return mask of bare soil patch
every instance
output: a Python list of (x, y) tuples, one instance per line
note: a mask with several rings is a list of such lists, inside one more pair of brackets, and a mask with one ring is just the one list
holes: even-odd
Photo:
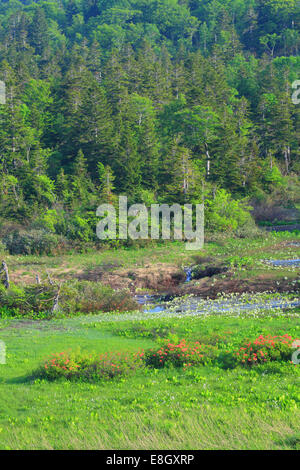
[(127, 288), (134, 294), (139, 289), (146, 289), (152, 291), (161, 292), (166, 291), (177, 286), (185, 280), (185, 273), (179, 268), (173, 265), (167, 265), (160, 263), (153, 265), (147, 265), (143, 267), (131, 269), (123, 269), (123, 268), (111, 271), (112, 267), (103, 270), (103, 266), (100, 266), (91, 271), (82, 274), (77, 278), (88, 280), (95, 282), (100, 282), (111, 287), (116, 290)]

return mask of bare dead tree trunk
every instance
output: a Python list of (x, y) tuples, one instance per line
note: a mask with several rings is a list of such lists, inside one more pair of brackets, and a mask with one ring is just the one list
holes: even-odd
[(61, 283), (58, 288), (58, 291), (55, 297), (53, 305), (51, 310), (51, 314), (53, 314), (58, 311), (59, 307), (59, 299), (61, 287)]
[(206, 143), (205, 142), (206, 155), (207, 159), (206, 166), (206, 177), (208, 178), (210, 177), (211, 169), (211, 156), (210, 156), (208, 147)]
[(51, 278), (48, 272), (47, 273), (48, 280), (50, 285), (54, 285), (54, 283)]
[(286, 172), (288, 175), (289, 171), (289, 148), (290, 147), (286, 146), (284, 148), (284, 154), (285, 162)]
[(4, 285), (6, 289), (8, 289), (10, 285), (9, 275), (8, 268), (4, 260), (2, 262), (2, 268), (0, 272), (2, 273), (3, 271), (4, 275)]

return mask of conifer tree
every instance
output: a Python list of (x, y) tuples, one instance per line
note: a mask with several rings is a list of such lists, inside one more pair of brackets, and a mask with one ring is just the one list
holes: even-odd
[(48, 32), (48, 25), (44, 9), (38, 6), (35, 10), (29, 32), (29, 39), (31, 44), (35, 50), (35, 53), (40, 56), (42, 56), (45, 49), (47, 45), (49, 39)]

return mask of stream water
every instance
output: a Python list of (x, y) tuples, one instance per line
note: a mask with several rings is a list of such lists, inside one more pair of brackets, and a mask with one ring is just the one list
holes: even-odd
[(192, 279), (192, 268), (185, 268), (184, 270), (186, 274), (186, 279), (185, 283), (187, 283), (191, 281)]
[(144, 313), (155, 314), (162, 312), (176, 314), (179, 316), (188, 314), (193, 315), (220, 314), (229, 312), (234, 313), (248, 311), (282, 309), (293, 308), (300, 306), (300, 299), (289, 299), (279, 298), (263, 300), (256, 298), (237, 297), (233, 299), (223, 300), (204, 300), (197, 297), (193, 297), (177, 299), (173, 301), (149, 306), (145, 305)]
[(295, 259), (291, 260), (272, 260), (268, 261), (268, 264), (271, 264), (276, 267), (300, 267), (300, 259)]
[[(228, 312), (237, 312), (261, 310), (267, 310), (293, 308), (300, 306), (300, 299), (287, 299), (274, 294), (274, 297), (264, 300), (258, 295), (252, 297), (248, 296), (236, 296), (230, 299), (206, 300), (199, 297), (178, 298), (167, 302), (161, 301), (158, 296), (144, 295), (136, 296), (137, 301), (144, 306), (144, 313), (148, 314), (171, 313), (179, 316), (188, 314), (192, 315), (213, 314), (220, 314)], [(296, 267), (300, 266), (300, 259), (294, 259), (292, 260), (271, 260), (266, 262), (275, 267)], [(192, 280), (192, 268), (185, 268), (186, 276), (185, 284)]]

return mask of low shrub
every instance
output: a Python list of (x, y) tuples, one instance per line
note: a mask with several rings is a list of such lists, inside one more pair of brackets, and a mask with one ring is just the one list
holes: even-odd
[(10, 284), (9, 290), (2, 285), (0, 285), (0, 301), (1, 311), (0, 316), (9, 316), (26, 315), (34, 316), (50, 311), (53, 305), (54, 299), (57, 293), (57, 287), (49, 285), (41, 285), (37, 284), (25, 286), (18, 286), (14, 284)]
[(158, 327), (148, 328), (140, 324), (131, 326), (131, 328), (115, 328), (113, 333), (119, 336), (130, 338), (137, 338), (141, 337), (146, 338), (150, 338), (154, 340), (159, 340), (163, 338), (165, 339), (168, 338), (175, 333), (175, 330), (169, 327), (162, 326)]
[(265, 234), (256, 224), (253, 218), (247, 220), (244, 224), (238, 227), (235, 232), (235, 235), (239, 238), (243, 239), (248, 238), (252, 239), (261, 238), (265, 238)]
[(86, 314), (94, 312), (125, 311), (136, 310), (140, 307), (131, 296), (130, 292), (126, 290), (118, 291), (114, 291), (111, 287), (105, 286), (99, 283), (94, 283), (87, 281), (72, 281), (61, 284), (58, 302), (59, 308), (53, 315), (51, 312), (59, 287), (56, 285), (51, 285), (47, 283), (19, 286), (11, 284), (9, 289), (5, 289), (3, 285), (0, 285), (0, 316), (7, 316), (9, 311), (11, 316), (21, 315), (33, 317), (40, 316), (46, 317), (66, 315), (69, 316), (80, 313)]
[(233, 233), (244, 230), (246, 232), (255, 225), (250, 212), (251, 208), (246, 200), (236, 200), (232, 199), (231, 195), (223, 189), (219, 189), (216, 193), (214, 198), (206, 201), (206, 211), (205, 216), (206, 228), (210, 231)]
[(140, 307), (133, 298), (128, 290), (115, 291), (111, 287), (103, 285), (99, 283), (87, 281), (71, 281), (62, 285), (60, 297), (60, 303), (61, 307), (65, 313), (80, 312), (84, 313), (118, 311), (129, 311), (136, 310)]
[(291, 361), (293, 351), (292, 344), (293, 340), (289, 335), (277, 336), (266, 336), (260, 335), (257, 339), (246, 343), (232, 354), (238, 364), (250, 367), (258, 364), (262, 364), (274, 361)]
[(160, 347), (134, 352), (113, 352), (102, 354), (84, 354), (79, 351), (74, 352), (70, 351), (57, 353), (46, 359), (33, 376), (50, 380), (54, 380), (62, 378), (69, 380), (95, 381), (103, 379), (107, 380), (122, 376), (126, 376), (146, 367), (153, 369), (161, 369), (167, 367), (183, 368), (185, 370), (191, 367), (207, 365), (212, 365), (227, 369), (233, 369), (240, 366), (249, 368), (255, 366), (257, 372), (266, 373), (284, 373), (285, 367), (290, 366), (293, 349), (291, 337), (287, 335), (279, 336), (261, 336), (256, 339), (246, 343), (236, 351), (224, 351), (217, 346), (218, 341), (212, 341), (213, 344), (205, 344), (197, 342), (189, 343), (182, 339), (179, 343), (162, 342)]
[(44, 363), (34, 375), (49, 380), (55, 380), (60, 378), (64, 378), (70, 380), (78, 380), (89, 381), (106, 380), (129, 375), (133, 373), (144, 366), (144, 360), (143, 362), (144, 353), (143, 351), (136, 353), (125, 352), (119, 353), (107, 353), (98, 355), (94, 354), (84, 354), (79, 351), (76, 352), (69, 351), (54, 354), (44, 362)]
[(211, 363), (217, 356), (217, 349), (210, 345), (203, 345), (198, 342), (187, 344), (185, 340), (181, 340), (178, 344), (173, 344), (169, 342), (158, 349), (152, 349), (145, 352), (145, 365), (155, 368), (160, 368), (172, 366), (175, 367), (182, 367), (186, 368), (188, 367)]
[(3, 243), (11, 255), (48, 255), (53, 254), (57, 251), (59, 251), (59, 245), (63, 242), (62, 238), (52, 233), (42, 230), (15, 230), (3, 236)]

